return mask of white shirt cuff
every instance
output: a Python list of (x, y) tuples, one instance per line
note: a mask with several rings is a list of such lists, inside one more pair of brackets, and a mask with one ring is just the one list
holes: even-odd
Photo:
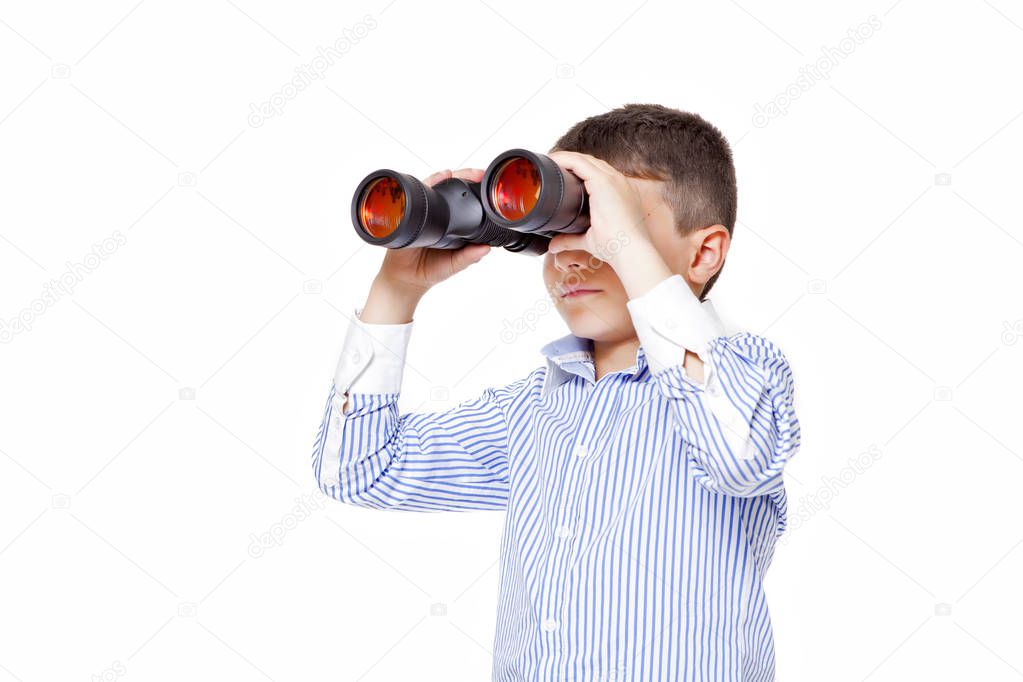
[(380, 324), (366, 323), (358, 319), (362, 309), (356, 309), (352, 322), (349, 326), (335, 373), (334, 380), (337, 394), (352, 393), (400, 393), (406, 352), (414, 322), (399, 324)]
[(627, 304), (640, 344), (644, 348), (651, 375), (656, 376), (670, 367), (683, 365), (685, 356), (685, 349), (695, 353), (705, 364), (709, 364), (709, 348), (711, 340), (725, 334), (724, 327), (709, 300), (701, 302), (680, 274), (673, 274), (641, 296), (629, 300)]

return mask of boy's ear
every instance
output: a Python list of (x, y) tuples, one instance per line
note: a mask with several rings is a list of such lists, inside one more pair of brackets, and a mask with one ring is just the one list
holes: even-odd
[(730, 236), (726, 228), (720, 224), (715, 224), (695, 231), (691, 236), (692, 251), (688, 265), (688, 279), (702, 291), (709, 280), (722, 268), (730, 246)]

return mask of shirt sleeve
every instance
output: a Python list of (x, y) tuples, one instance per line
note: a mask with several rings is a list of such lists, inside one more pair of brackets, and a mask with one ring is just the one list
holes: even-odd
[(348, 330), (334, 375), (334, 385), (344, 404), (343, 396), (346, 392), (380, 394), (399, 393), (403, 376), (406, 353), (414, 322), (399, 324), (380, 324), (363, 322), (359, 317), (362, 309), (356, 309)]
[[(487, 388), (476, 397), (445, 411), (400, 414), (397, 405), (412, 322), (401, 325), (368, 324), (358, 319), (358, 312), (350, 325), (328, 397), (312, 455), (312, 468), (320, 491), (338, 501), (368, 508), (419, 511), (503, 510), (507, 506), (509, 483), (509, 442), (508, 411), (511, 401), (527, 385), (528, 377), (503, 387)], [(342, 412), (346, 391), (349, 403), (347, 412)]]
[[(800, 428), (794, 407), (794, 385), (790, 366), (781, 350), (763, 336), (742, 332), (727, 336), (709, 301), (702, 304), (680, 275), (675, 274), (627, 303), (639, 340), (646, 352), (651, 374), (661, 393), (671, 401), (677, 427), (687, 445), (686, 454), (695, 470), (698, 482), (711, 491), (742, 497), (776, 494), (783, 489), (782, 469), (788, 460), (799, 450)], [(686, 349), (696, 354), (704, 364), (704, 382), (689, 377), (683, 366)]]

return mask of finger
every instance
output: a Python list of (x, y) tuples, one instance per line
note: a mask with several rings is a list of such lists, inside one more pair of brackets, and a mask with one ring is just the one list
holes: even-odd
[(423, 179), (423, 183), (428, 186), (432, 186), (437, 183), (452, 176), (452, 173), (450, 169), (444, 169), (446, 170), (439, 171), (432, 174)]
[(572, 159), (576, 159), (591, 160), (597, 158), (587, 153), (567, 150), (556, 150), (547, 154), (552, 158), (556, 158), (560, 157), (567, 160)]
[(594, 163), (594, 158), (587, 155), (574, 152), (558, 151), (550, 154), (550, 158), (554, 160), (563, 168), (570, 171), (583, 181), (589, 180), (606, 173), (606, 172)]
[(488, 244), (469, 244), (456, 250), (452, 255), (453, 272), (461, 271), (470, 265), (479, 261), (492, 249)]
[(475, 169), (465, 168), (453, 171), (452, 176), (472, 182), (481, 182), (485, 171), (482, 169)]
[(612, 174), (620, 174), (620, 171), (605, 160), (595, 157), (591, 157), (593, 163), (598, 167), (604, 169), (607, 173)]
[(624, 175), (618, 169), (603, 159), (587, 154), (577, 153), (581, 160), (590, 164), (596, 169), (604, 171), (607, 175), (618, 176)]

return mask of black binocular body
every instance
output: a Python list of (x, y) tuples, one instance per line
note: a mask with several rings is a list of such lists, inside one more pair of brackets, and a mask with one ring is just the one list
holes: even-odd
[(547, 251), (550, 238), (559, 233), (581, 233), (589, 227), (588, 198), (583, 183), (571, 172), (561, 169), (550, 157), (521, 149), (511, 149), (497, 156), (489, 165), (480, 183), (450, 177), (430, 187), (413, 176), (388, 169), (379, 169), (366, 176), (355, 190), (351, 208), (353, 224), (358, 235), (368, 243), (394, 249), (413, 247), (453, 249), (474, 243), (487, 244), (514, 252), (541, 255)]

